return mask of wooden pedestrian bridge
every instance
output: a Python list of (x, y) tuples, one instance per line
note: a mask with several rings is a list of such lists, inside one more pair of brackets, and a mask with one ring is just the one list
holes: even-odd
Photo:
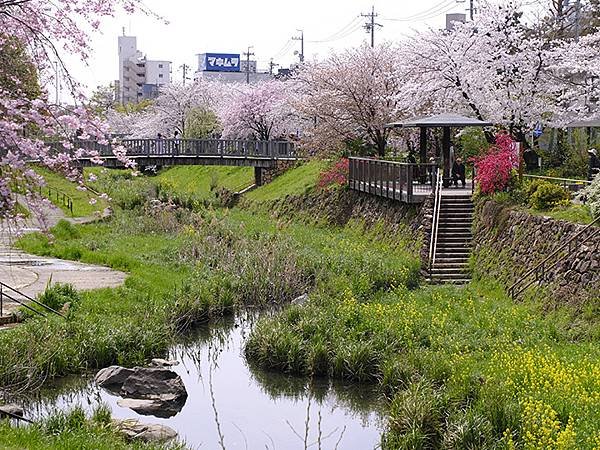
[[(183, 165), (224, 165), (266, 168), (275, 167), (277, 160), (298, 160), (295, 143), (288, 141), (263, 141), (219, 139), (124, 139), (113, 143), (103, 144), (97, 141), (89, 140), (78, 140), (73, 143), (74, 147), (97, 152), (105, 167), (110, 168), (123, 168), (123, 162), (115, 156), (115, 149), (122, 146), (126, 152), (126, 156), (142, 167), (152, 166)], [(94, 158), (87, 155), (77, 159), (77, 163), (82, 167), (95, 166)], [(59, 143), (52, 145), (59, 150), (63, 146)]]

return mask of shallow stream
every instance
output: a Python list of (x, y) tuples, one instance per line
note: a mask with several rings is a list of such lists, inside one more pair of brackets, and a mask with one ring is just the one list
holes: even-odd
[(26, 406), (27, 415), (39, 418), (57, 409), (67, 410), (79, 404), (89, 411), (102, 402), (110, 407), (114, 418), (137, 418), (144, 422), (165, 424), (176, 430), (181, 438), (190, 448), (215, 449), (369, 449), (378, 448), (384, 424), (384, 406), (377, 392), (369, 385), (346, 384), (322, 379), (313, 380), (267, 372), (249, 365), (243, 354), (243, 346), (254, 322), (247, 317), (238, 317), (204, 327), (191, 337), (171, 349), (169, 357), (181, 362), (173, 368), (182, 378), (188, 392), (187, 401), (179, 413), (168, 419), (139, 415), (131, 410), (117, 405), (118, 398), (97, 387), (89, 377), (76, 377), (66, 378)]

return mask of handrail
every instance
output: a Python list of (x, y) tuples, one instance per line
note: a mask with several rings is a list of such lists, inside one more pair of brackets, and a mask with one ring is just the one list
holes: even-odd
[(25, 298), (35, 304), (63, 318), (67, 318), (64, 315), (50, 307), (41, 302), (18, 290), (0, 281), (0, 302), (3, 296), (7, 297), (11, 300), (16, 302), (37, 313), (45, 317), (45, 314), (32, 308), (28, 305), (21, 301), (16, 299), (9, 295), (4, 292), (3, 288), (6, 288), (15, 293)]
[(528, 174), (523, 174), (523, 177), (532, 178), (542, 179), (547, 180), (552, 180), (564, 182), (570, 182), (576, 184), (591, 184), (591, 181), (582, 179), (561, 178), (557, 177), (552, 177), (536, 175)]
[[(560, 261), (557, 261), (547, 268), (544, 266), (548, 261), (567, 247), (569, 255), (573, 251), (572, 244), (575, 240), (593, 226), (600, 223), (600, 217), (598, 217), (565, 242), (548, 256), (534, 267), (521, 276), (521, 278), (508, 288), (509, 294), (514, 299), (532, 284), (537, 281), (539, 282), (543, 281), (543, 277), (546, 270), (553, 268)], [(580, 243), (583, 244), (595, 236), (600, 232), (600, 227), (599, 227)], [(517, 290), (518, 286), (525, 282), (528, 277), (534, 273), (535, 278), (524, 286)]]
[(46, 188), (48, 191), (48, 199), (52, 201), (52, 191), (56, 191), (56, 201), (58, 202), (61, 195), (62, 195), (62, 204), (67, 207), (73, 216), (73, 199), (67, 194), (53, 187), (49, 186), (39, 186), (39, 192), (42, 197), (42, 188)]
[(424, 167), (431, 166), (436, 166), (436, 163), (410, 163), (398, 161), (380, 159), (365, 157), (359, 157), (351, 156), (350, 159), (361, 161), (375, 162), (379, 162), (389, 164), (404, 166), (420, 166)]
[[(122, 139), (111, 142), (102, 143), (94, 140), (81, 140), (77, 139), (73, 141), (74, 148), (80, 148), (97, 152), (100, 158), (114, 158), (113, 146), (124, 146), (127, 156), (136, 158), (151, 157), (218, 157), (222, 158), (231, 157), (278, 159), (298, 159), (295, 142), (287, 140), (272, 140), (268, 141), (225, 139), (188, 139), (147, 138), (143, 139)], [(63, 152), (64, 146), (59, 142), (49, 142), (49, 146)], [(91, 155), (76, 158), (80, 160), (90, 159)]]
[(434, 202), (434, 210), (432, 220), (432, 227), (430, 236), (429, 263), (429, 272), (434, 267), (437, 247), (439, 220), (441, 207), (442, 185), (442, 173), (440, 169), (437, 169)]

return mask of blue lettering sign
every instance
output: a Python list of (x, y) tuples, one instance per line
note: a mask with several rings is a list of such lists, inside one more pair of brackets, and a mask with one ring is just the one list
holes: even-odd
[(203, 71), (229, 72), (240, 72), (240, 55), (238, 54), (207, 53), (203, 55), (202, 66)]

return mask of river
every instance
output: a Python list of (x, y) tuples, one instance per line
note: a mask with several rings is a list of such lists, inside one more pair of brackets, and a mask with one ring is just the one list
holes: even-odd
[(202, 327), (170, 350), (168, 357), (181, 362), (172, 368), (182, 377), (188, 392), (188, 399), (179, 414), (167, 419), (139, 415), (129, 409), (117, 405), (118, 398), (95, 386), (90, 375), (65, 378), (41, 392), (39, 398), (30, 401), (26, 406), (27, 415), (36, 418), (44, 417), (57, 409), (67, 410), (79, 404), (89, 411), (101, 402), (109, 405), (114, 418), (137, 418), (144, 422), (165, 424), (176, 430), (189, 448), (216, 449), (367, 449), (379, 448), (381, 434), (385, 425), (384, 418), (385, 406), (380, 395), (372, 386), (285, 375), (264, 371), (249, 364), (243, 354), (243, 346), (254, 322), (247, 314)]

